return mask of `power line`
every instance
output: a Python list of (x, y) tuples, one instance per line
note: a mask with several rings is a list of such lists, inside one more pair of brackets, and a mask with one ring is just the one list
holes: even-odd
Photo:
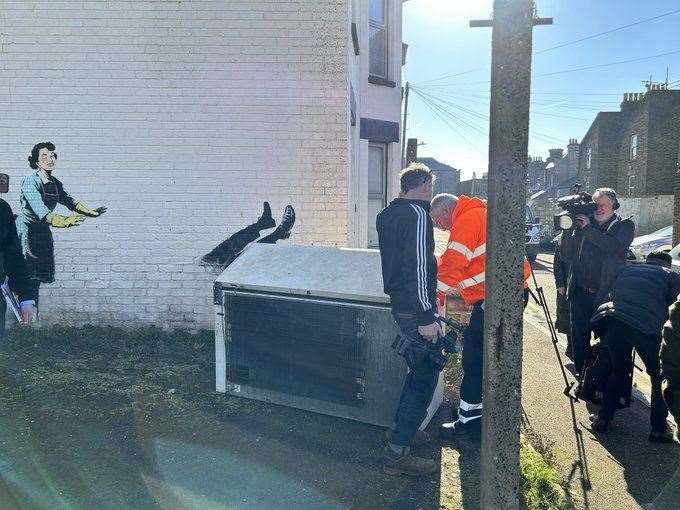
[(680, 9), (676, 10), (659, 15), (641, 20), (605, 31), (578, 39), (560, 44), (549, 48), (534, 52), (534, 56), (540, 54), (560, 48), (581, 42), (599, 37), (631, 27), (662, 18), (667, 16), (679, 13)]
[[(531, 90), (531, 95), (548, 95), (571, 96), (620, 96), (621, 92), (585, 92), (573, 91), (569, 92), (561, 91), (535, 91)], [(489, 97), (489, 93), (487, 89), (456, 89), (456, 91), (462, 94), (467, 93), (472, 93), (485, 94), (485, 97)], [(432, 87), (428, 85), (424, 86), (417, 86), (422, 89), (427, 89)], [(455, 86), (452, 83), (451, 86)]]
[(424, 101), (428, 101), (435, 107), (443, 113), (448, 116), (472, 129), (476, 131), (483, 136), (488, 136), (488, 131), (458, 116), (447, 109), (438, 104), (433, 100), (418, 92), (419, 97)]
[[(449, 92), (437, 90), (436, 93), (442, 96), (453, 97), (458, 99), (473, 103), (489, 105), (490, 95), (477, 94), (462, 92)], [(570, 103), (564, 107), (569, 107), (573, 106), (577, 107), (598, 109), (606, 107), (606, 105), (618, 106), (618, 101), (614, 101), (610, 100), (606, 101), (600, 100), (579, 100), (565, 99), (563, 103)], [(531, 103), (533, 105), (546, 106), (554, 106), (556, 98), (543, 98), (543, 102), (532, 98)], [(469, 98), (484, 100), (484, 102), (478, 102), (468, 99)], [(433, 92), (426, 88), (424, 89), (433, 93)], [(549, 102), (544, 102), (545, 100), (549, 100)]]
[(423, 97), (416, 93), (421, 100), (423, 100), (424, 104), (445, 124), (463, 139), (466, 144), (471, 147), (482, 156), (488, 156), (481, 151), (477, 145), (473, 143), (465, 137), (461, 131), (459, 131), (457, 127), (453, 125), (442, 116), (432, 105), (427, 101)]
[[(420, 91), (413, 89), (419, 96), (422, 100), (429, 100), (444, 113), (466, 124), (472, 128), (486, 136), (488, 136), (488, 132), (462, 119), (454, 114), (446, 108), (436, 104), (435, 101), (450, 105), (464, 111), (469, 114), (482, 118), (484, 120), (488, 120), (489, 116), (465, 108)], [(563, 143), (563, 140), (553, 136), (541, 133), (532, 130), (529, 135), (551, 144), (556, 143)]]
[[(454, 114), (446, 108), (433, 102), (438, 108), (446, 114), (453, 117), (459, 121), (464, 123), (486, 136), (488, 136), (488, 133), (480, 128), (464, 120)], [(533, 131), (529, 134), (536, 138), (538, 138), (547, 143), (562, 143), (562, 140), (551, 136)], [(434, 100), (460, 108), (467, 112), (471, 112), (475, 115), (485, 120), (490, 118), (486, 115), (481, 114), (442, 100), (426, 94), (432, 100)], [(419, 94), (422, 100), (428, 99), (421, 94)]]
[(663, 53), (645, 57), (642, 57), (620, 61), (576, 68), (560, 71), (550, 73), (546, 73), (535, 75), (535, 77), (544, 77), (573, 72), (617, 65), (634, 62), (653, 59), (674, 54), (680, 53), (680, 50), (674, 50), (674, 51)]
[[(534, 55), (545, 53), (560, 48), (596, 38), (628, 28), (669, 16), (675, 14), (680, 13), (680, 8), (663, 14), (641, 20), (605, 31), (567, 42), (551, 47), (533, 52)], [(415, 85), (420, 85), (458, 76), (485, 69), (486, 68), (477, 68), (459, 73), (444, 76), (437, 78), (417, 83)]]
[(444, 79), (455, 77), (467, 74), (477, 71), (485, 69), (486, 68), (477, 68), (454, 74), (448, 75), (433, 79), (424, 81), (422, 82), (418, 82), (418, 85), (420, 85), (437, 81)]
[[(532, 78), (545, 77), (563, 74), (612, 66), (653, 59), (680, 53), (680, 49), (668, 52), (619, 61), (611, 62), (569, 69), (547, 73), (533, 75)], [(458, 82), (443, 84), (437, 84), (429, 85), (429, 87), (446, 87), (463, 85), (482, 84), (486, 84), (490, 83), (490, 79), (485, 81), (465, 82)]]
[[(427, 96), (428, 98), (453, 107), (484, 120), (488, 120), (489, 116), (442, 99), (436, 96), (420, 91), (417, 87), (412, 90), (414, 90)], [(590, 119), (579, 118), (544, 112), (539, 112), (534, 110), (530, 113), (541, 115), (579, 120), (585, 121), (589, 121)], [(547, 134), (537, 133), (534, 131), (533, 133), (546, 138), (552, 138), (561, 142), (558, 138)], [(480, 104), (487, 104), (485, 103), (477, 103)]]

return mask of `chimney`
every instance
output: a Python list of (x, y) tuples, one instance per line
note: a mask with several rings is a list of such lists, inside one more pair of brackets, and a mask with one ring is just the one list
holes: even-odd
[(550, 149), (549, 152), (549, 156), (548, 161), (550, 161), (554, 162), (562, 159), (564, 150), (560, 148), (558, 149)]

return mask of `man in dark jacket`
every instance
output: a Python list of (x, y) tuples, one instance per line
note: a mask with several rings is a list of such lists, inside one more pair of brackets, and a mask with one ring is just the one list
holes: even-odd
[[(401, 331), (413, 337), (420, 337), (422, 341), (435, 342), (444, 333), (435, 318), (436, 296), (436, 260), (434, 254), (433, 228), (429, 213), (433, 179), (431, 171), (424, 165), (415, 164), (410, 166), (401, 173), (401, 195), (391, 202), (377, 217), (376, 225), (378, 234), (385, 294), (390, 296), (393, 315)], [(418, 430), (425, 417), (438, 380), (439, 371), (427, 358), (420, 356), (412, 362), (403, 387), (399, 405), (395, 418), (395, 426), (389, 433), (390, 438), (384, 452), (384, 467), (387, 472), (396, 474), (425, 475), (436, 471), (436, 464), (431, 460), (410, 455), (410, 448), (428, 442), (430, 436)]]
[[(661, 370), (663, 382), (663, 397), (678, 426), (680, 426), (680, 298), (676, 296), (676, 300), (669, 310), (669, 318), (663, 329), (663, 336), (662, 345), (660, 350), (661, 364)], [(680, 443), (680, 435), (676, 429), (675, 441)]]
[(592, 198), (597, 204), (597, 209), (594, 215), (594, 222), (585, 215), (576, 215), (577, 228), (563, 233), (561, 244), (561, 256), (570, 268), (566, 292), (570, 305), (571, 334), (575, 371), (580, 374), (584, 364), (591, 352), (591, 330), (590, 319), (600, 301), (601, 293), (613, 280), (619, 268), (625, 264), (627, 251), (634, 237), (634, 224), (630, 218), (622, 219), (615, 211), (619, 206), (614, 189), (600, 188), (594, 192)]
[(601, 407), (597, 415), (592, 416), (594, 430), (601, 432), (606, 430), (614, 415), (619, 398), (626, 389), (627, 374), (632, 370), (632, 349), (636, 349), (646, 368), (651, 380), (651, 432), (648, 440), (655, 442), (672, 442), (672, 436), (666, 424), (668, 410), (662, 396), (659, 354), (662, 327), (668, 316), (668, 306), (675, 301), (680, 291), (680, 275), (671, 271), (671, 256), (664, 252), (653, 252), (647, 256), (646, 263), (625, 266), (618, 274), (605, 301), (600, 305), (591, 320), (593, 327), (601, 335), (603, 347), (608, 350), (611, 362), (611, 371), (607, 380)]
[[(34, 321), (36, 314), (35, 303), (36, 295), (34, 286), (30, 280), (20, 246), (15, 224), (15, 219), (11, 208), (7, 202), (0, 198), (0, 284), (4, 283), (5, 279), (8, 278), (8, 284), (11, 290), (18, 296), (21, 318), (21, 322), (27, 324)], [(6, 303), (4, 297), (0, 296), (0, 340), (5, 339)], [(6, 174), (0, 174), (2, 182), (9, 182)], [(4, 194), (8, 189), (0, 189)]]
[(553, 271), (556, 288), (556, 309), (555, 328), (557, 331), (566, 335), (567, 343), (567, 347), (565, 353), (566, 356), (573, 361), (573, 348), (571, 340), (571, 333), (570, 329), (571, 325), (569, 309), (569, 303), (566, 297), (566, 291), (569, 272), (569, 265), (562, 259), (561, 252), (561, 247), (562, 233), (554, 239), (555, 245)]

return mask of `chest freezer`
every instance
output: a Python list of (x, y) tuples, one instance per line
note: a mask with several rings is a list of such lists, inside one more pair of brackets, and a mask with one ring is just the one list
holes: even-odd
[[(405, 361), (392, 350), (391, 345), (398, 331), (391, 314), (389, 297), (384, 294), (379, 254), (378, 250), (360, 250), (313, 246), (252, 244), (216, 280), (214, 286), (215, 323), (216, 390), (233, 395), (384, 426), (392, 425), (407, 369)], [(423, 424), (427, 424), (443, 399), (442, 376)]]

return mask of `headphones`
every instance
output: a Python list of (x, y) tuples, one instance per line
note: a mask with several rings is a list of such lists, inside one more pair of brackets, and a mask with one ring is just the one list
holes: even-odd
[(620, 207), (620, 203), (619, 203), (617, 198), (615, 196), (614, 201), (613, 208), (614, 210), (618, 210)]

